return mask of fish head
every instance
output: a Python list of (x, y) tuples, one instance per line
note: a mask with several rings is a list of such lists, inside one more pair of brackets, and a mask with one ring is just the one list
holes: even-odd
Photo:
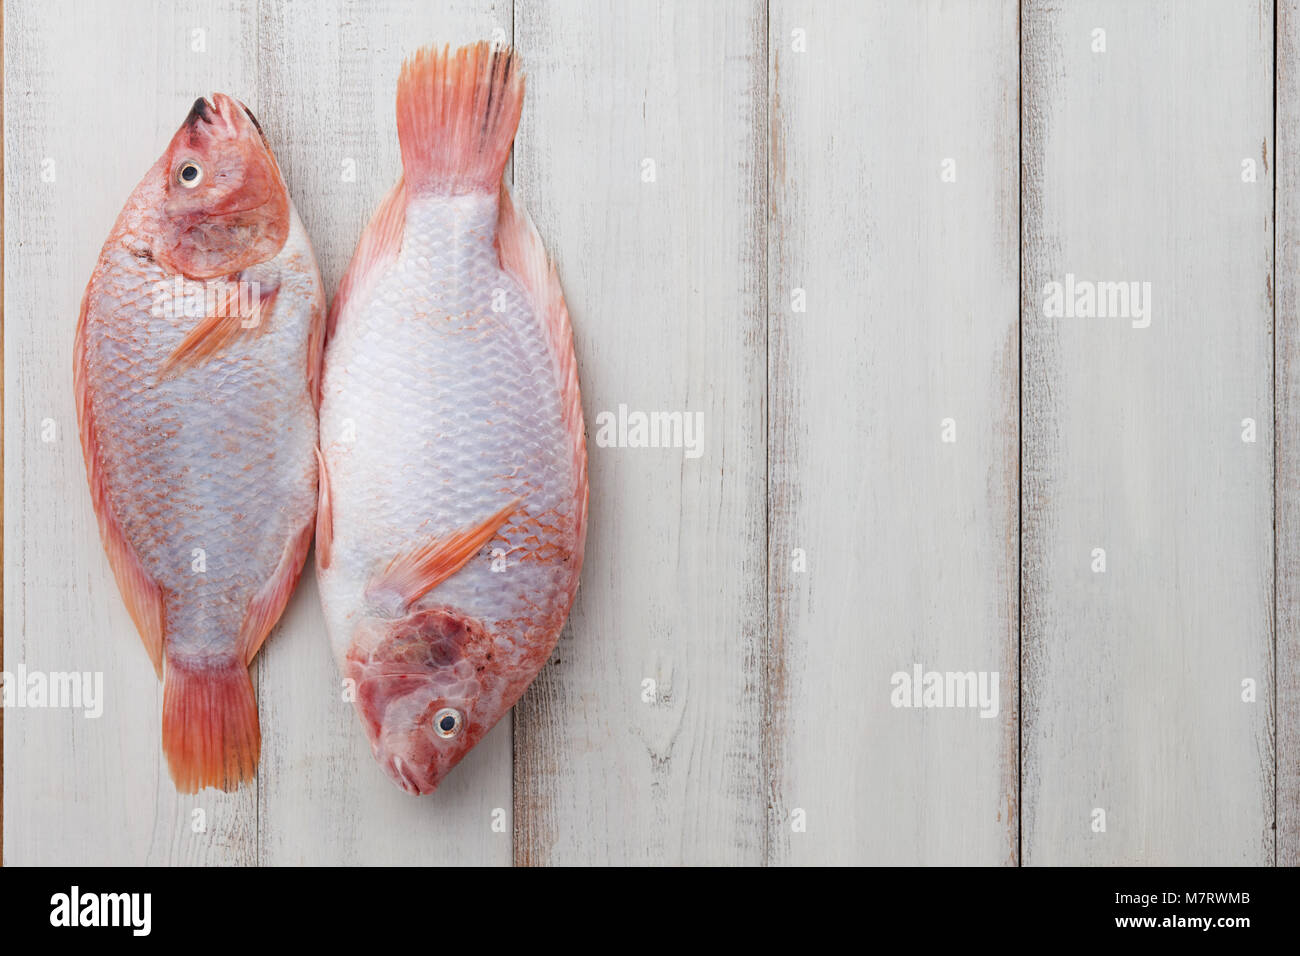
[(283, 246), (290, 229), (290, 201), (281, 173), (253, 114), (240, 102), (223, 94), (215, 94), (210, 100), (199, 98), (159, 163), (166, 180), (162, 195), (160, 259), (175, 272), (195, 280), (229, 275), (275, 257)]
[(510, 707), (501, 697), (500, 663), (492, 640), (480, 622), (449, 607), (437, 607), (415, 611), (397, 620), (370, 619), (358, 627), (343, 670), (356, 684), (356, 706), (377, 761), (398, 786), (412, 794), (429, 794)]

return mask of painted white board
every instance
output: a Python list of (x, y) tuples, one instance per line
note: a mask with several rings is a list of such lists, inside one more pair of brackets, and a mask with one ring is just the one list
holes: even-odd
[[(774, 778), (768, 852), (769, 862), (863, 864), (1015, 863), (1016, 856), (1017, 198), (1016, 4), (990, 0), (978, 3), (773, 3), (769, 30), (771, 107), (769, 269), (771, 616), (767, 768)], [(986, 687), (986, 707), (922, 708), (893, 676), (920, 671), (972, 675)]]
[[(1273, 5), (1251, 2), (1027, 3), (1023, 20), (1023, 728), (1023, 857), (1026, 864), (1265, 864), (1273, 861), (1272, 617), (1273, 605), (1272, 157)], [(1059, 283), (1074, 312), (1049, 304), (1049, 283)], [(1087, 294), (1099, 284), (1106, 314), (1088, 315)]]

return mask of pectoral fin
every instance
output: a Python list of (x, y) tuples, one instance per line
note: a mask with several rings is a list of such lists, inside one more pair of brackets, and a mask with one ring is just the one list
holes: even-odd
[(160, 377), (169, 378), (185, 370), (199, 366), (242, 335), (256, 335), (264, 328), (270, 316), (279, 290), (276, 286), (268, 290), (260, 289), (250, 307), (243, 311), (233, 290), (229, 295), (218, 296), (210, 312), (188, 333), (180, 344), (165, 361), (160, 371)]
[(370, 595), (396, 595), (406, 607), (459, 571), (497, 532), (522, 503), (522, 499), (515, 499), (481, 522), (430, 542), (426, 545), (395, 557), (382, 572), (373, 578), (367, 590)]
[(316, 521), (316, 549), (318, 565), (322, 568), (330, 568), (332, 557), (333, 522), (329, 477), (324, 459), (319, 447), (315, 447), (315, 453), (318, 465), (318, 503)]

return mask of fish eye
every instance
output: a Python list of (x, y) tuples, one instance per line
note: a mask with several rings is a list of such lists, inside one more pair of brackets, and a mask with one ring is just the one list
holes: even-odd
[(439, 737), (450, 740), (459, 734), (463, 725), (463, 718), (460, 712), (452, 708), (441, 708), (434, 716), (434, 728)]
[(195, 161), (186, 161), (177, 169), (176, 178), (178, 183), (182, 186), (188, 188), (194, 188), (203, 180), (203, 173), (201, 168)]

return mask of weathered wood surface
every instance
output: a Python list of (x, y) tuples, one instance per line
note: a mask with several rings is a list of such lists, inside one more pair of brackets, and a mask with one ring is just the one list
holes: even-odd
[[(774, 784), (768, 859), (776, 863), (1015, 863), (1016, 855), (1017, 278), (1018, 260), (1016, 4), (992, 1), (961, 5), (911, 4), (773, 4), (770, 29), (772, 215), (769, 249), (770, 525), (769, 584), (772, 641), (767, 762)], [(996, 713), (894, 706), (892, 677), (916, 667), (935, 672), (984, 672), (999, 693)]]
[(1275, 452), (1276, 562), (1276, 863), (1281, 866), (1300, 866), (1300, 442), (1295, 439), (1300, 433), (1300, 126), (1295, 122), (1300, 113), (1300, 6), (1293, 0), (1282, 0), (1277, 7), (1276, 50), (1276, 256), (1275, 430), (1272, 437)]
[[(1273, 11), (1270, 3), (1170, 2), (1146, 4), (1028, 2), (1023, 14), (1023, 233), (1022, 256), (1023, 414), (1022, 728), (1024, 864), (1261, 864), (1273, 862), (1273, 167)], [(1083, 283), (1138, 283), (1144, 306), (1099, 292), (1111, 316), (1088, 317)], [(1077, 314), (1053, 315), (1047, 285), (1075, 281)]]
[[(1300, 863), (1300, 509), (1297, 188), (1300, 20), (1295, 0), (1271, 2), (757, 1), (730, 3), (287, 0), (12, 0), (4, 16), (4, 666), (103, 673), (104, 716), (20, 708), (4, 713), (4, 863), (292, 864), (296, 863), (1247, 863)], [(251, 105), (270, 137), (332, 293), (371, 211), (399, 171), (392, 98), (401, 57), (420, 45), (485, 38), (517, 43), (530, 81), (511, 174), (559, 265), (575, 327), (591, 458), (591, 529), (583, 586), (555, 656), (517, 709), (429, 799), (406, 798), (376, 768), (333, 668), (311, 571), (255, 665), (265, 744), (258, 781), (237, 794), (175, 795), (157, 744), (161, 693), (103, 558), (86, 490), (71, 395), (71, 341), (81, 290), (119, 207), (199, 95), (225, 90)], [(1068, 275), (1091, 282), (1151, 282), (1151, 322), (1044, 315), (1043, 287)], [(921, 670), (995, 676), (998, 712), (901, 706), (894, 676)], [(601, 422), (621, 411), (702, 416), (698, 447), (621, 448)]]

